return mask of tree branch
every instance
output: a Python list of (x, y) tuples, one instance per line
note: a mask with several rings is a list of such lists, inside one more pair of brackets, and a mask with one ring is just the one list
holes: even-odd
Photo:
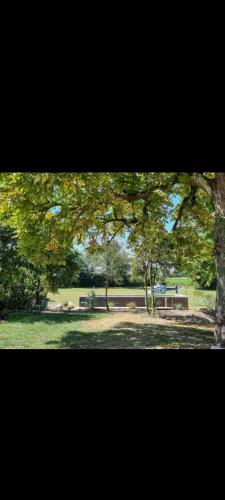
[(212, 198), (212, 192), (215, 184), (215, 180), (206, 178), (202, 173), (198, 173), (198, 174), (192, 177), (191, 179), (191, 183), (192, 185), (202, 189), (207, 193), (210, 198)]
[(128, 220), (123, 217), (119, 218), (120, 217), (114, 217), (107, 219), (103, 217), (99, 217), (99, 220), (101, 220), (106, 223), (115, 222), (121, 222), (125, 225), (126, 224), (136, 224), (140, 221), (136, 218), (133, 218)]
[(121, 230), (123, 226), (124, 228), (125, 222), (124, 222), (121, 224), (122, 225), (118, 227), (111, 238), (107, 243), (108, 246), (113, 240), (120, 230), (120, 228)]
[(179, 179), (180, 172), (174, 174), (174, 178), (169, 180), (167, 183), (163, 184), (159, 184), (140, 192), (127, 193), (125, 190), (121, 193), (117, 193), (113, 191), (110, 192), (116, 197), (124, 200), (129, 202), (142, 200), (147, 201), (148, 201), (149, 197), (155, 190), (159, 189), (164, 190), (174, 186), (177, 182)]
[(189, 207), (194, 203), (197, 189), (197, 186), (191, 186), (191, 189), (189, 193), (183, 200), (181, 204), (179, 209), (177, 218), (173, 226), (172, 231), (174, 231), (177, 227), (177, 226), (183, 215), (185, 209), (189, 206)]
[[(122, 192), (124, 193), (116, 193), (114, 192), (112, 193), (115, 197), (129, 202), (141, 200), (145, 200), (146, 201), (148, 195), (148, 191), (144, 191), (142, 192), (128, 193)], [(155, 187), (154, 189), (156, 189)]]

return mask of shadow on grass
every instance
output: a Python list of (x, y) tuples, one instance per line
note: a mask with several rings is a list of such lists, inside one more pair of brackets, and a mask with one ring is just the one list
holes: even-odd
[(163, 325), (147, 324), (121, 323), (114, 328), (100, 332), (86, 333), (88, 332), (72, 331), (68, 332), (60, 341), (49, 341), (45, 343), (55, 348), (64, 349), (150, 349), (159, 348), (168, 349), (172, 348), (177, 349), (208, 348), (211, 344), (213, 340), (213, 333), (206, 330), (199, 330), (192, 327), (184, 327)]
[[(167, 320), (173, 320), (179, 323), (186, 324), (208, 324), (212, 323), (212, 319), (213, 318), (204, 316), (206, 317), (201, 316), (198, 314), (184, 315), (180, 315), (176, 313), (172, 313), (172, 312), (169, 314), (165, 312), (164, 312), (160, 314), (160, 317)], [(209, 316), (208, 312), (205, 310), (206, 311), (201, 311), (203, 312)]]
[(50, 324), (53, 323), (57, 324), (88, 320), (90, 319), (94, 319), (94, 315), (89, 313), (69, 313), (46, 313), (42, 314), (34, 313), (11, 313), (7, 319), (7, 323), (11, 323), (18, 322), (33, 324), (34, 323), (42, 322)]

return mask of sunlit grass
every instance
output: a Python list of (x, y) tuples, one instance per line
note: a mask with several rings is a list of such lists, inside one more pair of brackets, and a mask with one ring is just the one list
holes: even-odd
[(6, 321), (0, 321), (0, 348), (11, 349), (115, 349), (181, 349), (185, 348), (204, 349), (208, 348), (213, 341), (213, 325), (195, 324), (190, 325), (177, 323), (173, 321), (156, 318), (150, 319), (146, 313), (133, 314), (129, 313), (84, 313), (66, 313), (26, 314), (19, 313), (10, 315)]
[[(59, 292), (56, 294), (49, 294), (49, 298), (50, 300), (49, 305), (64, 303), (71, 300), (75, 306), (79, 306), (79, 296), (88, 295), (90, 288), (68, 288), (66, 289), (59, 289)], [(144, 295), (144, 290), (140, 288), (110, 288), (108, 292), (109, 296), (114, 294), (123, 295)], [(105, 288), (94, 288), (96, 295), (105, 295)]]

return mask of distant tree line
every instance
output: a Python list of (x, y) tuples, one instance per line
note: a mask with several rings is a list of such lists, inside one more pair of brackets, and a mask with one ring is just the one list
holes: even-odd
[(27, 258), (21, 255), (16, 234), (12, 228), (0, 226), (0, 298), (6, 305), (7, 309), (26, 310), (32, 309), (36, 305), (51, 292), (56, 293), (59, 288), (84, 287), (104, 287), (106, 282), (106, 275), (107, 273), (108, 286), (133, 286), (137, 285), (137, 280), (132, 283), (131, 274), (131, 264), (127, 252), (123, 251), (118, 242), (112, 242), (110, 249), (109, 256), (110, 264), (106, 267), (105, 256), (103, 251), (93, 254), (88, 251), (81, 253), (74, 249), (66, 252), (65, 261), (61, 264), (45, 263), (36, 265)]
[(56, 292), (59, 287), (68, 286), (73, 286), (79, 273), (79, 255), (77, 251), (72, 251), (67, 254), (63, 265), (45, 264), (36, 265), (20, 254), (16, 234), (10, 227), (0, 227), (0, 300), (2, 300), (8, 309), (29, 310), (40, 302), (50, 292)]
[[(37, 304), (50, 292), (56, 293), (59, 288), (79, 287), (83, 288), (102, 287), (106, 288), (106, 294), (109, 287), (145, 287), (145, 276), (142, 268), (140, 255), (133, 253), (132, 255), (115, 240), (108, 246), (104, 243), (93, 252), (87, 249), (82, 253), (72, 248), (66, 252), (65, 261), (61, 264), (45, 263), (36, 265), (30, 262), (28, 258), (21, 255), (19, 248), (16, 234), (10, 227), (0, 227), (0, 300), (3, 300), (9, 309), (30, 309)], [(191, 260), (181, 271), (178, 267), (173, 269), (173, 276), (185, 275), (190, 276), (194, 284), (199, 288), (216, 288), (216, 277), (214, 260), (208, 258), (204, 260), (204, 256), (199, 255), (199, 259)], [(163, 267), (158, 269), (157, 280), (164, 283), (169, 271)]]

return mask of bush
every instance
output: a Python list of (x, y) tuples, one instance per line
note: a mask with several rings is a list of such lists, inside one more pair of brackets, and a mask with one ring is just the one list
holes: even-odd
[(196, 265), (196, 269), (194, 269), (192, 280), (194, 285), (198, 288), (200, 289), (204, 289), (215, 290), (216, 288), (216, 282), (217, 284), (216, 276), (215, 263), (209, 262), (203, 262), (198, 268)]
[(75, 307), (74, 303), (69, 301), (68, 306), (68, 308), (69, 310), (75, 308)]
[(66, 306), (69, 310), (74, 308), (75, 306), (72, 301), (67, 301), (63, 304), (65, 308)]
[(194, 260), (189, 271), (192, 281), (196, 288), (201, 289), (205, 289), (216, 290), (216, 273), (215, 262), (213, 258), (209, 256), (209, 259), (205, 261), (196, 259), (196, 261)]
[(176, 303), (175, 301), (175, 308), (176, 310), (180, 310), (184, 308), (183, 307), (181, 303)]
[(114, 307), (114, 302), (112, 301), (108, 301), (108, 306), (110, 307)]
[(134, 302), (129, 302), (128, 304), (127, 302), (127, 307), (130, 309), (135, 309), (136, 307), (136, 303)]
[(96, 301), (96, 295), (94, 289), (93, 289), (89, 292), (88, 297), (89, 297), (88, 306), (89, 311), (93, 311), (95, 309)]
[(0, 298), (5, 302), (7, 309), (28, 310), (32, 308), (36, 289), (36, 280), (34, 274), (30, 270), (23, 267), (18, 267), (14, 273), (10, 274), (5, 273), (0, 284)]

